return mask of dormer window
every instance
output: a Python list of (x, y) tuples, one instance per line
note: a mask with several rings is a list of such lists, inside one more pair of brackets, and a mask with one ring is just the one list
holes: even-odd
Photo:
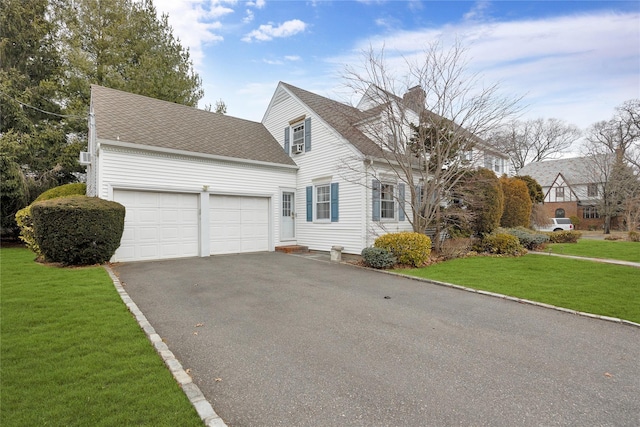
[(311, 151), (311, 119), (302, 117), (290, 122), (291, 125), (285, 128), (284, 137), (284, 148), (286, 153), (290, 155), (295, 154), (299, 154)]

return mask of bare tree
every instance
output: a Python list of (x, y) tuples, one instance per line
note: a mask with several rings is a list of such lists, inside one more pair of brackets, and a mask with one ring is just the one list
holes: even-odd
[[(367, 112), (368, 117), (358, 122), (358, 128), (381, 149), (379, 154), (371, 159), (365, 173), (371, 177), (390, 172), (409, 189), (409, 206), (400, 203), (408, 213), (410, 208), (412, 214), (407, 216), (415, 232), (424, 232), (427, 227), (436, 227), (436, 248), (443, 225), (441, 208), (447, 204), (465, 170), (480, 163), (480, 156), (492, 149), (481, 138), (518, 113), (520, 98), (501, 96), (498, 84), (485, 84), (479, 74), (470, 72), (465, 48), (458, 43), (447, 49), (437, 42), (430, 45), (416, 58), (403, 58), (399, 74), (393, 71), (391, 61), (386, 60), (384, 48), (378, 52), (371, 48), (363, 53), (364, 65), (361, 69), (348, 67), (345, 72), (345, 82), (350, 90), (364, 95), (357, 109)], [(371, 178), (362, 181), (371, 184)]]
[(640, 164), (639, 160), (640, 142), (640, 100), (630, 100), (618, 107), (612, 119), (595, 123), (589, 129), (585, 149), (588, 155), (593, 159), (594, 167), (593, 174), (602, 187), (597, 208), (600, 215), (604, 216), (604, 234), (610, 233), (611, 218), (619, 215), (623, 216), (628, 229), (636, 229), (640, 216)]
[(547, 119), (540, 118), (533, 120), (520, 121), (515, 120), (508, 123), (489, 137), (490, 142), (503, 151), (509, 154), (514, 170), (519, 170), (527, 164), (557, 157), (567, 150), (580, 138), (582, 133), (578, 127), (555, 118)]

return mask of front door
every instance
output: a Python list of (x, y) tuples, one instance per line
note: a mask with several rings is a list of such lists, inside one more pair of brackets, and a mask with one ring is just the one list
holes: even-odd
[(291, 240), (295, 239), (295, 192), (282, 192), (281, 227), (282, 225), (281, 234), (281, 240)]

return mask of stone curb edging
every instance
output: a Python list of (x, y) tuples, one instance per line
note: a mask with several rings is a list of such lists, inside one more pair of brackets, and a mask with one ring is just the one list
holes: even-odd
[(640, 324), (623, 319), (583, 312), (534, 301), (510, 296), (466, 287), (445, 282), (441, 282), (398, 273), (382, 271), (384, 273), (433, 284), (440, 286), (448, 287), (479, 294), (507, 300), (554, 310), (571, 314), (623, 324), (640, 328)]
[[(640, 323), (636, 323), (628, 320), (578, 311), (548, 304), (529, 300), (510, 296), (466, 287), (464, 286), (417, 277), (404, 274), (391, 272), (353, 264), (343, 261), (342, 264), (377, 272), (432, 284), (456, 289), (478, 294), (484, 295), (516, 302), (540, 307), (585, 317), (598, 319), (611, 322), (623, 324), (640, 328)], [(307, 257), (314, 260), (324, 262), (333, 262), (313, 257)]]
[(144, 332), (158, 354), (163, 360), (165, 364), (197, 412), (206, 427), (228, 427), (226, 423), (218, 416), (197, 385), (193, 383), (192, 379), (183, 368), (181, 364), (160, 337), (141, 311), (129, 296), (122, 285), (119, 279), (109, 266), (104, 266), (121, 298)]

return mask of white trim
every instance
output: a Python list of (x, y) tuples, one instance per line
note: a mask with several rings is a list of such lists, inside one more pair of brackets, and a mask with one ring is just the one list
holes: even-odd
[(208, 154), (176, 149), (152, 146), (141, 144), (102, 139), (98, 139), (98, 143), (108, 146), (127, 148), (135, 150), (178, 155), (194, 158), (199, 158), (224, 161), (256, 165), (260, 165), (288, 169), (299, 169), (298, 165), (288, 165), (277, 163), (246, 159), (241, 159), (232, 157)]

